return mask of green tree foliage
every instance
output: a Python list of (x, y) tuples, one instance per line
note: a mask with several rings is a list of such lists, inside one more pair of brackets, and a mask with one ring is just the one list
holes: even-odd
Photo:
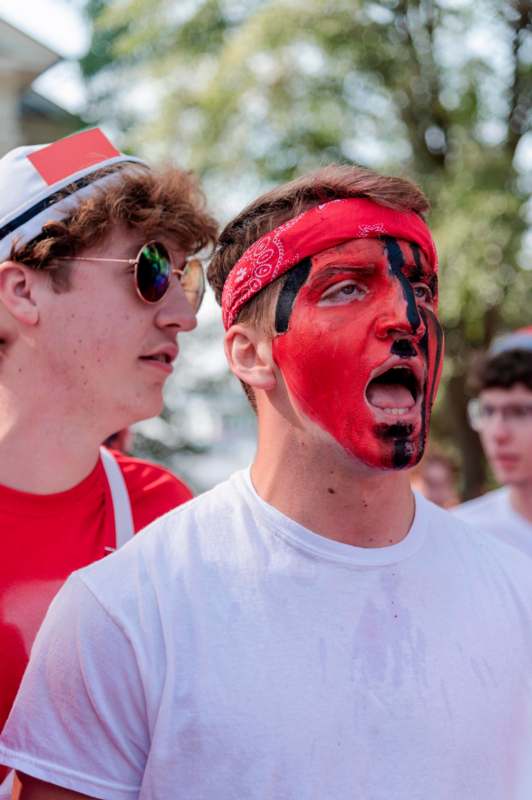
[(531, 321), (532, 271), (526, 268), (526, 203), (532, 178), (524, 157), (531, 152), (532, 14), (529, 0), (262, 0), (90, 0), (87, 7), (94, 31), (91, 51), (81, 64), (91, 84), (94, 113), (110, 115), (125, 130), (129, 144), (152, 155), (170, 152), (202, 173), (215, 198), (247, 201), (252, 193), (328, 161), (353, 161), (415, 178), (426, 189), (434, 208), (430, 221), (439, 245), (442, 273), (442, 316), (447, 332), (447, 357), (443, 389), (435, 421), (436, 434), (461, 452), (467, 495), (479, 491), (485, 475), (476, 435), (470, 433), (465, 416), (466, 383), (472, 359), (499, 332)]

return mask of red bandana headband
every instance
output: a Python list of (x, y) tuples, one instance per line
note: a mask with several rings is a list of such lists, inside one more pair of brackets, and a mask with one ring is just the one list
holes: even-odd
[(303, 259), (352, 239), (363, 238), (395, 237), (418, 244), (434, 271), (437, 272), (437, 254), (429, 229), (420, 216), (413, 212), (404, 212), (391, 209), (364, 198), (353, 198), (336, 200), (316, 206), (272, 230), (254, 242), (234, 265), (225, 283), (222, 296), (222, 309), (224, 328), (228, 329), (234, 322), (242, 306), (256, 294)]

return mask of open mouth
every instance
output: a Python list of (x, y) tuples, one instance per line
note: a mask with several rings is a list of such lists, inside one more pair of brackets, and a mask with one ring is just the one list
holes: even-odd
[(157, 355), (145, 356), (141, 356), (140, 359), (146, 361), (156, 361), (160, 362), (164, 364), (171, 364), (171, 359), (169, 355), (165, 353), (155, 354)]
[(399, 416), (410, 411), (415, 407), (420, 394), (420, 388), (418, 380), (413, 371), (408, 366), (396, 366), (387, 370), (370, 381), (366, 390), (366, 397), (368, 402), (372, 407), (377, 408), (392, 416)]

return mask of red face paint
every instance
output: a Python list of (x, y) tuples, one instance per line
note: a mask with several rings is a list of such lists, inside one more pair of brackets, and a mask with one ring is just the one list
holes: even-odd
[(422, 457), (431, 409), (439, 380), (443, 350), (442, 332), (436, 316), (437, 296), (436, 274), (416, 245), (389, 237), (378, 239), (355, 239), (312, 256), (309, 275), (292, 299), (281, 293), (279, 301), (284, 310), (286, 332), (275, 336), (273, 343), (274, 357), (294, 398), (302, 411), (337, 440), (345, 450), (369, 466), (384, 469), (413, 466)]

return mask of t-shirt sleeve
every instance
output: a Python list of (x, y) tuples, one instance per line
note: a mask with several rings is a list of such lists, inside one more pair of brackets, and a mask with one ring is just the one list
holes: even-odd
[(45, 781), (104, 800), (131, 800), (138, 797), (149, 746), (143, 687), (133, 647), (124, 632), (101, 605), (78, 575), (73, 574), (53, 602), (33, 646), (30, 662), (0, 741), (0, 762)]
[(135, 529), (136, 533), (167, 512), (191, 499), (193, 495), (189, 487), (172, 473), (159, 465), (112, 451), (122, 471), (130, 499)]

